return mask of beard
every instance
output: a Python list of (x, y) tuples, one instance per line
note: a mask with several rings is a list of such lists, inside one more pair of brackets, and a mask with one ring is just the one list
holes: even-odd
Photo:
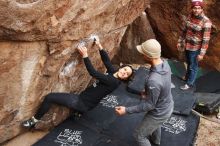
[(199, 12), (192, 12), (193, 16), (197, 17), (202, 15), (203, 11)]

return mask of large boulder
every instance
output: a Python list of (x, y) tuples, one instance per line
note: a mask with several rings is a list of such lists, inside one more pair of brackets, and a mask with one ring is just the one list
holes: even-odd
[[(88, 84), (91, 78), (87, 72), (84, 66), (81, 58), (77, 52), (75, 47), (80, 40), (88, 37), (92, 34), (98, 34), (104, 47), (107, 49), (111, 58), (115, 55), (117, 51), (122, 38), (128, 25), (144, 11), (147, 5), (148, 0), (119, 0), (115, 1), (109, 0), (105, 1), (93, 0), (86, 1), (78, 0), (11, 0), (0, 0), (0, 81), (0, 143), (12, 138), (25, 130), (19, 126), (22, 121), (31, 117), (36, 111), (45, 95), (51, 92), (71, 92), (78, 93), (84, 89)], [(94, 66), (101, 71), (103, 71), (103, 64), (101, 64), (97, 49), (90, 43), (88, 43), (90, 57)], [(63, 120), (70, 113), (65, 109), (60, 111), (54, 110), (59, 116), (53, 123), (57, 124)]]
[[(155, 35), (145, 12), (144, 12), (137, 18), (136, 18), (134, 22), (128, 26), (120, 44), (120, 47), (118, 52), (113, 61), (116, 62), (120, 62), (128, 64), (141, 64), (146, 63), (146, 62), (141, 54), (136, 50), (136, 46), (139, 45), (145, 41), (149, 39), (155, 38)], [(150, 7), (150, 5), (147, 6)]]

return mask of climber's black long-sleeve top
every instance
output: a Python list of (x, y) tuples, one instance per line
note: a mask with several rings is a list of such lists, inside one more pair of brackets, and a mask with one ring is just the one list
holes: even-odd
[(88, 110), (94, 107), (99, 103), (101, 99), (114, 90), (120, 85), (120, 80), (119, 80), (112, 75), (116, 72), (116, 71), (112, 65), (108, 56), (107, 52), (103, 51), (105, 50), (100, 50), (100, 52), (101, 58), (104, 64), (107, 69), (107, 74), (105, 74), (101, 73), (96, 70), (95, 70), (88, 57), (84, 58), (84, 62), (87, 69), (89, 73), (92, 77), (96, 78), (97, 82), (91, 86), (87, 88), (82, 92), (81, 92), (79, 96), (80, 96), (79, 100), (88, 108)]

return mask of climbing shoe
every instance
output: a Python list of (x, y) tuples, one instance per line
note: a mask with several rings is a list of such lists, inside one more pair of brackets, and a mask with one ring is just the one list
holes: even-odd
[(22, 126), (25, 128), (31, 128), (35, 126), (35, 124), (39, 121), (33, 117), (32, 118), (23, 122), (22, 121)]

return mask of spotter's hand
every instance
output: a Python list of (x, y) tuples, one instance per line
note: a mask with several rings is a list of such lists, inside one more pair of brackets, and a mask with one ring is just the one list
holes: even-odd
[(89, 57), (88, 56), (87, 48), (84, 46), (78, 46), (77, 49), (79, 53), (80, 53), (83, 58)]
[(126, 114), (126, 111), (124, 106), (117, 106), (116, 108), (115, 106), (115, 111), (117, 115), (121, 116)]

